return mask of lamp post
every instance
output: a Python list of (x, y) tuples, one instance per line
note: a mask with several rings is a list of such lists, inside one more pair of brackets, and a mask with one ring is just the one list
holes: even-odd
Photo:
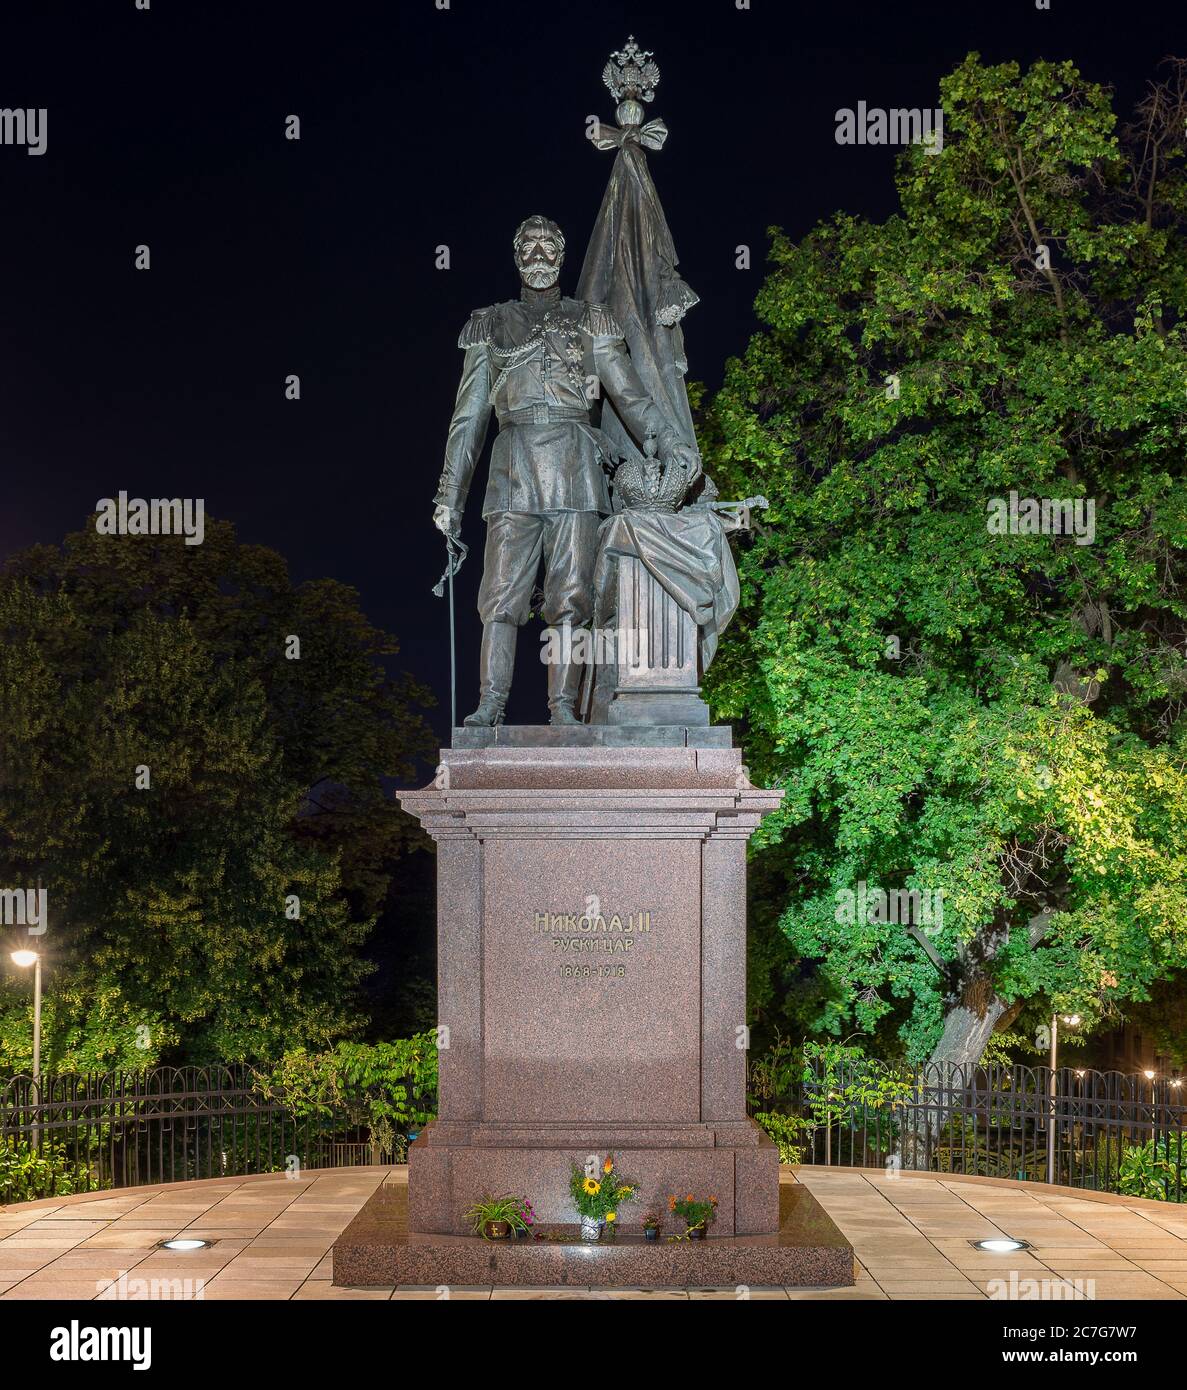
[(11, 953), (12, 962), (22, 968), (34, 967), (34, 1019), (32, 1075), (35, 1086), (40, 1087), (41, 981), (41, 957), (39, 952), (28, 949), (19, 949)]
[[(1047, 1141), (1047, 1180), (1050, 1185), (1055, 1184), (1056, 1158), (1056, 1101), (1059, 1015), (1052, 1015), (1050, 1031), (1050, 1067), (1049, 1086), (1050, 1110)], [(1080, 1016), (1076, 1014), (1062, 1016), (1063, 1022), (1073, 1028), (1080, 1023)]]

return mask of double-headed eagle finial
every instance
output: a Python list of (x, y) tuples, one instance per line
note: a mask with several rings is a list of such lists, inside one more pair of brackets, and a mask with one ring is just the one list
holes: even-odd
[(652, 101), (660, 79), (660, 69), (654, 61), (652, 52), (641, 50), (631, 34), (623, 49), (612, 53), (603, 71), (602, 79), (617, 103), (625, 100)]

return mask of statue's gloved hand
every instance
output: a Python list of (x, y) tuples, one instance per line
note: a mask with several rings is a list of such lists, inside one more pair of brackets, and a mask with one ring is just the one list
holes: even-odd
[(681, 442), (677, 442), (668, 450), (668, 461), (678, 463), (687, 470), (690, 484), (700, 477), (703, 470), (702, 461), (696, 449)]
[(434, 509), (433, 522), (436, 528), (444, 534), (457, 534), (457, 514), (449, 507), (443, 504), (437, 504)]

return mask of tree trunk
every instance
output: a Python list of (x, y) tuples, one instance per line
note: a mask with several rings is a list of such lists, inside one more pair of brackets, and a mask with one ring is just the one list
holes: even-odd
[(945, 1016), (943, 1032), (928, 1061), (928, 1068), (967, 1067), (978, 1063), (992, 1034), (1010, 1006), (1005, 1000), (987, 990), (989, 998), (984, 1004), (973, 1007), (962, 1001)]
[[(995, 994), (989, 967), (1007, 934), (992, 931), (983, 939), (976, 940), (958, 963), (952, 1003), (945, 1016), (942, 1034), (921, 1073), (922, 1084), (937, 1088), (943, 1087), (951, 1080), (960, 1087), (969, 1069), (978, 1064), (990, 1037), (1004, 1017), (1016, 1015), (1017, 1007)], [(902, 1165), (905, 1169), (928, 1170), (935, 1143), (953, 1108), (941, 1091), (933, 1103), (915, 1105), (903, 1126), (901, 1148)], [(1032, 948), (1045, 936), (1051, 912), (1047, 908), (1029, 920), (1026, 931)]]

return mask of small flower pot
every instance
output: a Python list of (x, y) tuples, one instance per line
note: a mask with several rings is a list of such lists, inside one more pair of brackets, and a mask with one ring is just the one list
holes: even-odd
[(659, 1235), (659, 1229), (656, 1227), (648, 1227), (644, 1229), (644, 1239), (649, 1242), (657, 1242)]
[(493, 1220), (487, 1222), (485, 1228), (487, 1239), (492, 1240), (506, 1240), (511, 1237), (512, 1229), (510, 1223), (505, 1220)]
[(581, 1220), (581, 1240), (588, 1242), (595, 1242), (600, 1239), (602, 1224), (598, 1217), (582, 1215)]
[(688, 1239), (703, 1241), (706, 1237), (706, 1230), (704, 1226), (689, 1228), (686, 1232)]

